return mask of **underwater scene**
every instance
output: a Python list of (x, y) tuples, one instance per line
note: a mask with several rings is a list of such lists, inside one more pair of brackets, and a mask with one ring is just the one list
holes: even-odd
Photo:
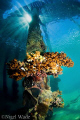
[(0, 0), (0, 119), (3, 120), (80, 120), (80, 0)]

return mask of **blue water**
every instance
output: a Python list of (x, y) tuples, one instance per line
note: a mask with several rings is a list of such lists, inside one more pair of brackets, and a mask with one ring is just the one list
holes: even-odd
[[(60, 108), (60, 109), (57, 108), (53, 109), (53, 114), (52, 118), (49, 119), (52, 120), (80, 120), (80, 18), (76, 18), (78, 17), (76, 16), (72, 18), (74, 19), (69, 19), (61, 20), (58, 22), (54, 23), (54, 21), (50, 22), (51, 23), (46, 24), (47, 32), (49, 40), (50, 40), (51, 46), (47, 45), (48, 49), (47, 49), (49, 52), (50, 48), (51, 48), (53, 52), (57, 51), (59, 52), (63, 51), (64, 52), (74, 61), (74, 65), (72, 68), (62, 67), (63, 69), (63, 74), (58, 76), (58, 79), (56, 78), (50, 77), (52, 90), (53, 92), (54, 88), (53, 89), (54, 84), (53, 81), (56, 80), (54, 81), (61, 80), (56, 83), (58, 85), (55, 87), (59, 88), (60, 91), (62, 91), (62, 96), (64, 100), (65, 106), (64, 104), (64, 108)], [(0, 67), (1, 65), (0, 74), (0, 91), (2, 96), (1, 99), (0, 105), (1, 109), (0, 112), (4, 113), (4, 110), (6, 114), (7, 113), (6, 111), (10, 112), (10, 110), (14, 110), (22, 107), (22, 97), (21, 99), (23, 92), (22, 81), (18, 81), (17, 83), (18, 87), (18, 96), (17, 101), (14, 102), (14, 97), (13, 99), (12, 95), (13, 87), (12, 89), (13, 80), (9, 78), (10, 77), (6, 75), (7, 80), (6, 83), (7, 86), (4, 85), (6, 84), (3, 84), (3, 76), (4, 63), (6, 59), (7, 55), (8, 56), (7, 61), (11, 60), (15, 58), (22, 60), (25, 58), (25, 47), (22, 46), (22, 41), (16, 43), (16, 40), (15, 43), (17, 44), (17, 48), (12, 45), (14, 42), (14, 40), (9, 42), (7, 42), (3, 40), (3, 41), (4, 42), (0, 41)], [(7, 94), (6, 95), (6, 101), (5, 98), (2, 91), (3, 91), (3, 87), (7, 88), (7, 91), (5, 90)], [(42, 26), (41, 28), (43, 32), (42, 33), (44, 40), (44, 41), (47, 46), (45, 36)], [(23, 5), (25, 5), (25, 2), (22, 4), (22, 1), (20, 0), (20, 1), (18, 0), (22, 6)], [(17, 2), (13, 0), (13, 4), (17, 6), (16, 3)], [(27, 2), (27, 4), (29, 3), (31, 2)], [(14, 11), (15, 7), (14, 9), (11, 9)], [(7, 110), (9, 107), (9, 111)], [(34, 1), (29, 0), (32, 2)], [(21, 44), (21, 48), (20, 46)], [(11, 10), (10, 11), (11, 13)], [(9, 44), (6, 44), (7, 43)], [(6, 68), (5, 69), (6, 71)], [(53, 84), (53, 87), (52, 85)]]
[[(58, 114), (56, 111), (56, 113), (54, 112), (56, 116), (57, 117), (53, 117), (54, 119), (55, 120), (77, 120), (75, 119), (79, 120), (80, 116), (80, 69), (79, 71), (80, 67), (80, 26), (78, 26), (74, 23), (71, 21), (67, 19), (67, 20), (62, 21), (59, 23), (54, 24), (52, 23), (48, 25), (48, 29), (51, 43), (51, 48), (52, 46), (53, 51), (60, 51), (58, 52), (62, 51), (66, 53), (68, 57), (69, 56), (74, 62), (74, 64), (73, 68), (69, 68), (63, 67), (63, 74), (61, 75), (59, 75), (59, 77), (61, 81), (58, 83), (59, 87), (59, 88), (62, 92), (64, 100), (65, 105), (63, 109), (62, 110), (58, 110)], [(79, 23), (80, 25), (80, 19), (75, 19), (76, 23)], [(74, 100), (77, 98), (78, 96), (78, 98), (75, 102), (73, 101), (72, 103), (69, 101)], [(70, 105), (67, 109), (66, 108), (67, 105)], [(52, 77), (51, 81), (53, 79)], [(56, 81), (56, 78), (55, 79)]]

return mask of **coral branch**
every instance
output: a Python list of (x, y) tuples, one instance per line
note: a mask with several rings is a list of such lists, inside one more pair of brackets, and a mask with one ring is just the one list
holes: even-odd
[(54, 77), (58, 77), (58, 75), (62, 74), (62, 70), (61, 66), (73, 67), (74, 63), (70, 58), (66, 57), (66, 54), (65, 53), (51, 52), (53, 53), (48, 52), (46, 53), (42, 56), (39, 51), (36, 51), (34, 55), (34, 53), (27, 53), (27, 59), (26, 59), (22, 62), (18, 61), (15, 59), (11, 61), (9, 62), (11, 63), (7, 63), (8, 67), (8, 73), (10, 78), (14, 78), (14, 79), (18, 80), (26, 76), (28, 77), (29, 76), (36, 76), (36, 80), (40, 81), (39, 80), (39, 75), (36, 74), (40, 74), (42, 76), (53, 75)]

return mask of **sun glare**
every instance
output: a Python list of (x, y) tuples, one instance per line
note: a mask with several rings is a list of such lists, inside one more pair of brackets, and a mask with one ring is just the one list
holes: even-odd
[(28, 13), (24, 15), (25, 21), (26, 19), (29, 24), (32, 20), (32, 18)]

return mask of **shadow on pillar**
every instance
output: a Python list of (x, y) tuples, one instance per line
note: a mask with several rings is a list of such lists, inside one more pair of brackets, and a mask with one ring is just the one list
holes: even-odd
[(55, 91), (59, 90), (58, 82), (59, 83), (61, 81), (60, 78), (51, 78), (52, 80), (50, 82), (51, 91)]

